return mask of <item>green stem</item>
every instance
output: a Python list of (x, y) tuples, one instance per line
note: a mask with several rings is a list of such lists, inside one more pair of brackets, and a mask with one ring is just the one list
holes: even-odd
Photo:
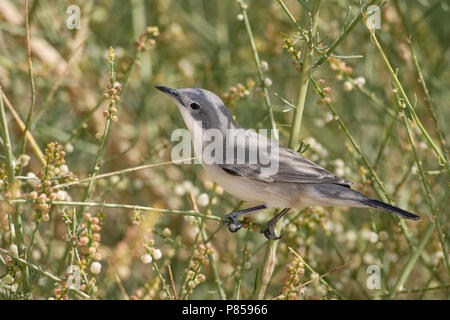
[(434, 142), (422, 124), (416, 113), (414, 108), (410, 102), (408, 97), (402, 85), (393, 69), (382, 48), (378, 41), (374, 31), (369, 28), (371, 38), (375, 45), (390, 74), (399, 91), (401, 96), (405, 102), (406, 105), (411, 115), (418, 127), (422, 133), (425, 139), (430, 146), (438, 157), (439, 161), (439, 164), (442, 164), (446, 166), (448, 171), (450, 172), (450, 165), (445, 157), (439, 148)]
[(446, 147), (444, 135), (440, 126), (437, 115), (436, 115), (431, 97), (427, 86), (419, 63), (414, 50), (411, 40), (407, 42), (409, 43), (410, 49), (418, 75), (419, 79), (419, 83), (420, 83), (425, 95), (426, 100), (426, 104), (434, 122), (441, 147), (445, 156), (447, 156), (448, 152)]
[[(24, 238), (23, 228), (21, 216), (20, 211), (18, 205), (15, 209), (15, 212), (13, 216), (13, 221), (15, 233), (15, 241), (18, 249), (19, 257), (25, 257), (26, 253), (26, 248)], [(29, 277), (29, 271), (27, 265), (20, 265), (22, 281), (23, 290), (25, 298), (31, 298), (31, 285)]]
[(368, 8), (368, 6), (376, 2), (377, 1), (373, 0), (368, 3), (362, 6), (360, 14), (353, 19), (352, 21), (349, 25), (333, 43), (324, 55), (313, 65), (313, 69), (317, 67), (327, 60), (329, 56), (333, 53), (343, 40), (354, 28), (360, 21), (363, 16), (363, 12)]
[[(6, 160), (6, 167), (8, 175), (8, 189), (13, 199), (18, 191), (19, 185), (16, 180), (14, 158), (6, 120), (6, 116), (3, 101), (2, 95), (0, 94), (0, 113), (1, 135), (3, 140), (4, 152)], [(15, 232), (15, 240), (18, 250), (19, 256), (25, 256), (26, 252), (26, 247), (24, 241), (22, 222), (19, 207), (16, 206), (12, 219)], [(28, 266), (24, 264), (20, 265), (23, 291), (26, 298), (31, 298), (31, 289)], [(0, 93), (2, 92), (1, 86), (0, 88)]]
[[(363, 154), (359, 146), (356, 142), (339, 115), (332, 105), (329, 103), (325, 103), (330, 110), (333, 115), (337, 120), (339, 124), (344, 131), (347, 137), (360, 158), (363, 162), (375, 180), (378, 186), (382, 191), (387, 200), (387, 201), (391, 202), (390, 198), (385, 188), (383, 183), (378, 176), (370, 164), (367, 159)], [(315, 88), (321, 97), (324, 99), (325, 95), (315, 80), (311, 78), (311, 82), (312, 82)]]
[[(212, 254), (208, 252), (208, 257), (209, 263), (213, 272), (214, 277), (218, 291), (220, 299), (225, 300), (226, 300), (226, 295), (223, 286), (223, 282), (218, 271), (218, 269), (213, 256)], [(200, 217), (199, 216), (198, 221), (200, 233), (202, 237), (203, 242), (206, 244), (208, 240), (208, 236), (206, 232), (204, 224), (204, 220)], [(191, 192), (190, 196), (193, 207), (195, 212), (199, 212), (197, 204), (195, 198), (195, 197)]]
[(35, 104), (35, 86), (33, 74), (31, 55), (30, 32), (29, 28), (28, 5), (28, 0), (25, 0), (25, 24), (26, 34), (27, 54), (28, 76), (29, 76), (31, 95), (31, 103), (25, 124), (25, 130), (24, 128), (23, 138), (20, 151), (21, 154), (25, 153), (26, 143), (26, 139), (27, 133), (29, 129), (31, 117)]
[[(10, 253), (6, 250), (2, 248), (0, 248), (0, 252), (12, 258), (13, 260), (22, 265), (22, 264), (25, 265), (31, 269), (53, 281), (59, 283), (61, 283), (63, 280), (52, 274), (46, 271), (41, 267), (35, 265), (31, 263), (26, 260), (16, 256)], [(82, 298), (86, 299), (90, 299), (90, 296), (76, 288), (70, 287), (71, 288), (67, 288), (72, 291)]]
[(248, 6), (241, 1), (243, 0), (238, 0), (239, 8), (240, 6), (240, 11), (243, 16), (246, 29), (249, 37), (250, 43), (253, 53), (254, 58), (258, 73), (258, 76), (260, 81), (260, 85), (263, 91), (265, 104), (268, 112), (273, 136), (272, 138), (277, 141), (279, 140), (279, 137), (275, 120), (273, 110), (271, 104), (268, 90), (265, 84), (265, 78), (262, 69), (259, 56), (256, 47), (252, 31), (247, 14), (246, 10)]
[[(419, 83), (422, 89), (425, 96), (425, 104), (429, 111), (432, 117), (436, 130), (437, 136), (438, 136), (441, 148), (445, 156), (448, 156), (448, 152), (446, 147), (444, 135), (439, 123), (438, 118), (435, 112), (432, 99), (427, 85), (424, 78), (423, 74), (422, 69), (417, 58), (412, 41), (413, 36), (410, 28), (408, 24), (408, 20), (402, 11), (400, 7), (400, 3), (396, 0), (394, 2), (394, 6), (397, 12), (401, 18), (402, 23), (404, 26), (405, 30), (409, 37), (407, 41), (410, 49), (411, 54), (413, 58), (415, 68), (419, 79)], [(438, 4), (438, 2), (435, 3)]]
[[(315, 41), (317, 29), (317, 24), (320, 4), (320, 0), (316, 0), (313, 4), (313, 11), (311, 14), (311, 28), (309, 32), (309, 40), (305, 46), (305, 51), (302, 68), (300, 76), (300, 85), (297, 104), (294, 114), (289, 140), (289, 148), (296, 150), (298, 149), (302, 118), (305, 105), (307, 91), (308, 89), (310, 74), (313, 70), (310, 70), (312, 59), (312, 55), (314, 51)], [(286, 6), (282, 6), (282, 7), (291, 19), (293, 18)], [(296, 25), (300, 33), (302, 29), (296, 21)]]
[(450, 283), (445, 284), (436, 286), (422, 288), (412, 289), (406, 289), (398, 291), (399, 294), (404, 293), (420, 293), (429, 291), (440, 290), (450, 288)]
[(307, 48), (304, 59), (300, 79), (301, 79), (298, 98), (297, 106), (295, 110), (291, 130), (288, 147), (294, 150), (297, 150), (299, 144), (300, 136), (300, 132), (303, 113), (305, 104), (306, 96), (308, 88), (309, 80), (308, 70), (311, 63), (311, 57), (310, 50), (311, 49)]
[(395, 284), (389, 296), (390, 299), (394, 299), (397, 293), (403, 286), (405, 282), (409, 276), (412, 269), (422, 252), (426, 244), (430, 238), (435, 228), (436, 224), (429, 224), (418, 246), (404, 268), (402, 273)]
[[(331, 285), (323, 278), (325, 277), (319, 277), (319, 281), (324, 285), (330, 289), (334, 294), (341, 299), (343, 299), (342, 295)], [(312, 273), (320, 274), (314, 270), (297, 252), (290, 247), (289, 246), (289, 251), (293, 253), (296, 257), (300, 258), (302, 262), (303, 262), (306, 268)]]
[(29, 247), (27, 251), (26, 257), (27, 261), (30, 257), (34, 242), (35, 237), (37, 232), (39, 228), (40, 221), (38, 219), (36, 222), (35, 228), (33, 229), (32, 236), (30, 242)]
[[(148, 212), (157, 212), (165, 214), (172, 214), (186, 216), (192, 216), (215, 221), (222, 222), (226, 222), (229, 220), (227, 219), (216, 216), (202, 214), (191, 211), (184, 211), (165, 209), (149, 207), (134, 205), (121, 204), (103, 203), (90, 202), (58, 201), (47, 202), (52, 205), (69, 206), (81, 206), (90, 207), (113, 208), (117, 208), (133, 210)], [(30, 201), (23, 199), (16, 199), (9, 202), (13, 204), (20, 203), (27, 203)]]
[[(0, 115), (1, 133), (3, 141), (4, 150), (4, 154), (6, 159), (6, 167), (8, 174), (8, 183), (10, 187), (14, 185), (15, 181), (15, 166), (14, 164), (15, 160), (12, 152), (12, 148), (8, 130), (5, 111), (3, 101), (2, 95), (0, 95)], [(1, 86), (0, 88), (0, 92), (2, 92)]]
[(174, 299), (167, 285), (165, 280), (160, 271), (158, 266), (154, 260), (152, 260), (152, 264), (154, 269), (158, 276), (160, 280), (164, 291), (166, 292), (167, 296), (170, 300), (174, 300)]
[[(187, 282), (188, 274), (187, 270), (185, 270), (184, 275), (181, 286), (180, 287), (178, 295), (180, 297), (180, 301), (186, 299), (187, 295), (187, 291), (186, 286)], [(190, 250), (188, 259), (186, 264), (189, 268), (193, 259), (195, 252), (200, 236), (200, 232), (198, 232), (195, 238)]]
[[(447, 268), (448, 273), (450, 274), (450, 266), (448, 252), (447, 244), (442, 229), (441, 219), (439, 211), (436, 207), (432, 198), (430, 186), (428, 185), (421, 161), (418, 156), (411, 130), (408, 120), (404, 112), (403, 112), (402, 116), (404, 123), (412, 149), (414, 158), (418, 168), (420, 175), (428, 205), (431, 211), (435, 218), (435, 224), (438, 232), (438, 236), (441, 243), (444, 256), (444, 261)], [(397, 96), (397, 103), (400, 104), (401, 103)]]
[[(209, 263), (213, 272), (214, 277), (215, 281), (218, 291), (220, 299), (225, 300), (226, 300), (226, 295), (223, 286), (223, 281), (221, 280), (219, 272), (213, 256), (211, 253), (208, 253), (208, 257)], [(206, 243), (206, 241), (208, 237), (205, 229), (202, 222), (202, 218), (199, 218), (200, 230), (202, 237), (203, 241)]]
[[(110, 101), (108, 109), (108, 114), (105, 125), (102, 137), (95, 161), (93, 167), (91, 171), (91, 176), (94, 178), (100, 167), (105, 147), (108, 140), (112, 118), (111, 112), (111, 108), (114, 104), (114, 99), (112, 95), (111, 96)], [(114, 68), (115, 56), (114, 50), (110, 47), (110, 84), (111, 88), (114, 88), (115, 72)], [(86, 201), (89, 197), (93, 187), (95, 183), (95, 180), (90, 180), (87, 188), (84, 195), (83, 199)], [(81, 208), (80, 214), (82, 210)]]
[(235, 298), (236, 300), (240, 300), (241, 287), (242, 281), (243, 271), (247, 257), (248, 253), (248, 245), (250, 233), (250, 228), (248, 228), (246, 232), (245, 238), (242, 250), (242, 256), (239, 270), (239, 274), (237, 275), (236, 280)]
[(291, 21), (292, 22), (296, 25), (300, 32), (301, 30), (301, 28), (298, 22), (290, 11), (282, 0), (277, 0), (278, 4), (280, 5), (282, 9)]

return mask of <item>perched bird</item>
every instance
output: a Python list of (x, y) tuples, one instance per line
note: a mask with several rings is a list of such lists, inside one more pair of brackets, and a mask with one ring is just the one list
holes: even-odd
[[(282, 146), (276, 142), (252, 131), (244, 129), (236, 123), (224, 104), (218, 96), (208, 90), (197, 88), (172, 89), (164, 86), (156, 86), (157, 89), (167, 94), (174, 99), (189, 130), (194, 144), (194, 150), (199, 153), (195, 148), (196, 142), (204, 148), (211, 142), (204, 133), (209, 131), (222, 134), (221, 140), (217, 142), (223, 146), (222, 153), (218, 152), (207, 161), (203, 153), (202, 165), (209, 175), (229, 193), (242, 200), (255, 204), (256, 206), (224, 215), (230, 220), (226, 224), (231, 232), (237, 232), (242, 226), (237, 219), (239, 215), (268, 208), (284, 208), (278, 214), (266, 223), (267, 228), (261, 231), (269, 240), (276, 240), (280, 238), (274, 233), (274, 227), (277, 221), (281, 218), (292, 208), (301, 209), (311, 206), (336, 206), (373, 208), (389, 212), (407, 219), (420, 220), (419, 216), (399, 208), (368, 197), (351, 189), (351, 182), (337, 176), (303, 157), (298, 153)], [(263, 163), (259, 153), (256, 161), (240, 161), (236, 155), (241, 153), (247, 154), (262, 142), (268, 150), (272, 150)], [(234, 130), (238, 132), (240, 142), (230, 138), (228, 131)], [(275, 162), (275, 169), (270, 167)], [(233, 155), (228, 158), (226, 153)]]

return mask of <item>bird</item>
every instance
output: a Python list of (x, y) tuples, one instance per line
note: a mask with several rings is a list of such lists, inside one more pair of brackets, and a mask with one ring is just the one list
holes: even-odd
[[(241, 215), (264, 209), (283, 209), (276, 215), (267, 221), (261, 231), (268, 240), (277, 240), (281, 238), (275, 234), (275, 224), (293, 208), (301, 210), (313, 206), (333, 206), (371, 208), (391, 213), (405, 219), (420, 220), (418, 215), (375, 199), (370, 198), (352, 189), (352, 182), (337, 176), (292, 150), (281, 145), (277, 142), (251, 130), (242, 128), (233, 118), (222, 100), (213, 92), (200, 88), (188, 88), (174, 89), (158, 85), (155, 88), (170, 96), (175, 102), (190, 133), (196, 155), (202, 157), (201, 164), (208, 174), (229, 194), (254, 205), (246, 209), (230, 212), (224, 216), (229, 232), (237, 232), (242, 226), (237, 218)], [(272, 152), (267, 157), (259, 157), (259, 153), (256, 161), (243, 161), (236, 156), (240, 151), (247, 155), (259, 143)], [(214, 132), (216, 145), (223, 147), (222, 153), (216, 152), (207, 159), (202, 152), (213, 140), (205, 138), (205, 132)], [(231, 139), (229, 133), (234, 131), (240, 139)], [(277, 164), (271, 168), (267, 163), (271, 161)], [(194, 146), (202, 146), (201, 151)], [(226, 153), (231, 156), (227, 158)]]

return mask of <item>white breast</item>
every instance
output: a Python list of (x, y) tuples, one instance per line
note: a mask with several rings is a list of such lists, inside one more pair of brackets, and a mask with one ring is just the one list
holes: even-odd
[(214, 181), (216, 181), (219, 185), (223, 187), (225, 191), (238, 198), (242, 200), (254, 203), (265, 203), (261, 199), (261, 192), (257, 192), (256, 188), (254, 183), (248, 179), (232, 175), (226, 172), (216, 165), (211, 165), (202, 163), (203, 168), (204, 168)]
[(256, 205), (259, 204), (264, 204), (270, 208), (278, 208), (293, 207), (297, 192), (294, 191), (295, 187), (293, 184), (275, 183), (269, 183), (262, 181), (238, 176), (234, 176), (226, 172), (216, 165), (211, 165), (202, 163), (203, 167), (211, 177), (215, 181), (226, 190), (225, 191), (239, 199)]

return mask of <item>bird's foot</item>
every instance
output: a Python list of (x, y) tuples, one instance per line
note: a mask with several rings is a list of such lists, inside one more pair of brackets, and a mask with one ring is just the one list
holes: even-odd
[(275, 230), (274, 229), (274, 225), (271, 223), (269, 222), (266, 224), (267, 228), (263, 229), (261, 229), (260, 233), (263, 233), (265, 237), (269, 240), (278, 240), (282, 238), (283, 237), (283, 233), (282, 232), (280, 236), (276, 236)]
[(238, 214), (236, 212), (232, 212), (228, 214), (223, 217), (226, 218), (230, 219), (230, 221), (224, 223), (228, 228), (230, 232), (234, 232), (232, 233), (239, 231), (242, 227), (242, 226), (239, 222), (238, 217), (237, 219)]

